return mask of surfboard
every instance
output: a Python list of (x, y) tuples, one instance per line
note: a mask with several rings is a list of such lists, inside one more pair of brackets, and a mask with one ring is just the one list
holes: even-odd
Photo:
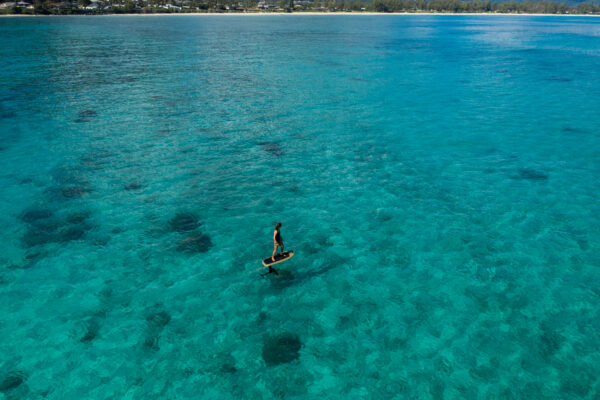
[(290, 250), (290, 251), (283, 252), (282, 254), (276, 254), (275, 259), (275, 261), (272, 261), (271, 257), (265, 258), (262, 262), (265, 267), (272, 266), (279, 263), (286, 261), (290, 259), (294, 256), (294, 251)]

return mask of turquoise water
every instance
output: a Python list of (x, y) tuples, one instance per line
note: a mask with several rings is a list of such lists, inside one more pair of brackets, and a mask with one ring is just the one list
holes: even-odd
[[(0, 18), (0, 225), (0, 398), (13, 399), (594, 399), (600, 398), (600, 116), (600, 21), (592, 18), (503, 16), (155, 16), (151, 17)], [(285, 245), (297, 255), (280, 267), (280, 276), (259, 277), (260, 260), (271, 254), (273, 225), (282, 220)]]

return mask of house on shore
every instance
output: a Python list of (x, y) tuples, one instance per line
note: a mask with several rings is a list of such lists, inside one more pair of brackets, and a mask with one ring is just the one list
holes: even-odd
[(82, 9), (90, 11), (95, 11), (102, 10), (105, 8), (103, 2), (99, 0), (91, 0), (90, 4), (86, 6), (80, 5), (79, 8)]
[(18, 8), (29, 9), (33, 9), (34, 7), (31, 3), (23, 1), (20, 1), (16, 2), (8, 2), (0, 3), (0, 9), (8, 9), (17, 7)]

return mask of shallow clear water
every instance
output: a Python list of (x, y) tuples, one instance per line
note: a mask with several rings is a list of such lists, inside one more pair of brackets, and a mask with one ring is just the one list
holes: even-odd
[[(207, 398), (432, 399), (594, 399), (600, 397), (600, 173), (600, 22), (591, 18), (456, 16), (183, 16), (147, 17), (0, 18), (0, 224), (0, 397), (12, 399)], [(281, 265), (279, 277), (260, 278), (260, 260), (272, 252), (272, 229), (281, 220), (284, 242), (297, 256)]]

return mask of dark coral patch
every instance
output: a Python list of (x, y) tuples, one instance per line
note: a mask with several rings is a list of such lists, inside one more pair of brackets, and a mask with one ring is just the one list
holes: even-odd
[(564, 341), (564, 338), (561, 334), (550, 329), (543, 329), (539, 339), (539, 344), (538, 349), (541, 355), (545, 357), (549, 357), (553, 355), (559, 351)]
[(226, 355), (222, 363), (220, 368), (221, 372), (225, 373), (232, 374), (238, 371), (235, 365), (235, 359), (230, 355)]
[(133, 82), (137, 80), (135, 77), (129, 76), (119, 77), (118, 81), (124, 83), (129, 83)]
[(204, 253), (208, 251), (213, 245), (211, 239), (208, 235), (200, 234), (196, 234), (187, 237), (179, 241), (177, 246), (177, 250), (181, 252), (192, 253)]
[(64, 197), (69, 199), (82, 197), (82, 196), (91, 192), (91, 191), (92, 190), (85, 186), (69, 186), (61, 188), (61, 192)]
[(558, 76), (551, 76), (553, 77), (546, 78), (546, 80), (550, 81), (565, 82), (569, 82), (573, 80), (571, 78), (567, 78)]
[(22, 238), (23, 244), (27, 247), (32, 247), (52, 243), (63, 243), (78, 240), (84, 237), (85, 235), (92, 227), (91, 225), (84, 223), (73, 225), (68, 224), (62, 228), (56, 220), (48, 220), (43, 223), (36, 223), (35, 225), (31, 225)]
[(281, 147), (278, 143), (274, 142), (262, 142), (260, 143), (259, 143), (263, 149), (265, 151), (270, 154), (277, 156), (282, 156), (284, 153)]
[(103, 168), (108, 163), (112, 153), (102, 150), (98, 150), (96, 151), (92, 151), (83, 155), (80, 159), (82, 164), (86, 167), (93, 170), (99, 170)]
[(33, 252), (31, 253), (27, 253), (22, 263), (18, 264), (14, 264), (8, 267), (10, 269), (28, 269), (33, 267), (40, 261), (45, 258), (47, 254), (42, 252)]
[(88, 110), (90, 109), (82, 111), (77, 115), (80, 117), (93, 117), (97, 115), (97, 112), (94, 110)]
[(193, 230), (199, 227), (200, 223), (198, 218), (195, 214), (187, 212), (180, 212), (175, 215), (169, 222), (169, 224), (172, 229), (173, 230), (181, 233)]
[(160, 137), (166, 137), (172, 134), (176, 130), (168, 128), (164, 128), (162, 129), (158, 129), (160, 130), (156, 131), (155, 136)]
[[(6, 119), (15, 117), (17, 115), (16, 112), (12, 111), (7, 111), (9, 112), (1, 112), (0, 115), (0, 119)], [(0, 151), (4, 150), (4, 148), (0, 148)]]
[(60, 202), (67, 200), (77, 199), (93, 191), (87, 186), (76, 186), (68, 185), (66, 186), (55, 186), (47, 188), (44, 192), (48, 197), (49, 200)]
[(517, 178), (520, 179), (536, 181), (543, 181), (548, 179), (549, 175), (540, 171), (534, 170), (536, 169), (526, 168), (521, 168), (518, 170), (518, 174)]
[(299, 352), (302, 346), (299, 336), (295, 334), (286, 332), (278, 335), (268, 337), (264, 342), (262, 352), (263, 359), (267, 365), (272, 366), (291, 362), (299, 358)]
[(237, 367), (236, 369), (235, 364), (227, 363), (227, 362), (221, 365), (221, 372), (232, 374), (236, 372), (237, 372)]
[(78, 118), (73, 121), (80, 123), (83, 122), (87, 122), (93, 118), (97, 116), (97, 112), (93, 110), (84, 110), (78, 113)]
[(258, 320), (262, 322), (262, 321), (266, 321), (269, 317), (268, 313), (263, 311), (261, 311), (258, 315)]
[(442, 356), (441, 357), (435, 360), (434, 361), (434, 366), (436, 370), (437, 371), (445, 375), (450, 375), (453, 371), (452, 365), (451, 364), (449, 360)]
[(293, 184), (286, 187), (287, 192), (288, 191), (295, 194), (299, 194), (303, 191), (302, 190), (300, 186), (296, 184)]
[(58, 241), (62, 242), (66, 242), (80, 239), (84, 237), (88, 231), (89, 231), (94, 227), (86, 221), (87, 217), (87, 213), (75, 213), (67, 217), (67, 223), (59, 232)]
[(89, 228), (85, 226), (77, 226), (75, 227), (68, 227), (60, 231), (56, 238), (58, 242), (66, 242), (78, 240), (84, 237), (86, 233)]
[(146, 315), (146, 320), (148, 324), (143, 344), (145, 347), (151, 350), (159, 350), (159, 342), (160, 334), (163, 328), (170, 322), (171, 318), (170, 314), (166, 311), (159, 308), (154, 308), (154, 311)]
[(124, 190), (129, 191), (135, 191), (139, 190), (143, 188), (143, 185), (140, 183), (135, 181), (133, 182), (128, 183), (124, 186)]
[(55, 238), (52, 234), (45, 233), (41, 232), (27, 232), (22, 239), (23, 244), (27, 247), (34, 247), (39, 245), (43, 245), (49, 243), (54, 242)]
[(84, 335), (80, 338), (80, 342), (85, 343), (89, 343), (93, 341), (98, 335), (100, 326), (99, 325), (98, 321), (94, 320), (96, 319), (91, 319), (91, 320), (85, 323), (85, 330)]
[(22, 239), (23, 243), (28, 247), (32, 247), (49, 243), (56, 241), (58, 232), (59, 226), (54, 223), (48, 223), (44, 224), (41, 224), (29, 227)]
[(83, 343), (91, 342), (92, 341), (97, 337), (97, 333), (93, 331), (87, 330), (84, 335), (80, 340)]
[(179, 153), (186, 154), (193, 153), (196, 149), (193, 147), (187, 147), (182, 149), (181, 150), (180, 148)]
[(146, 320), (151, 327), (161, 328), (167, 325), (171, 321), (171, 317), (165, 310), (161, 310), (156, 312), (151, 313), (146, 316)]
[(82, 223), (88, 219), (90, 215), (88, 212), (76, 212), (69, 214), (66, 218), (66, 222), (70, 223), (71, 224), (78, 224)]
[(40, 220), (50, 218), (53, 214), (52, 210), (47, 209), (30, 209), (25, 211), (21, 214), (20, 218), (23, 222), (30, 223), (34, 223)]
[(111, 238), (110, 236), (103, 235), (99, 237), (96, 237), (92, 242), (94, 245), (102, 247), (103, 246), (105, 246), (110, 242)]
[(91, 151), (81, 156), (80, 158), (83, 163), (92, 162), (94, 162), (100, 159), (104, 159), (109, 157), (113, 154), (110, 152), (105, 150), (97, 149), (98, 150)]
[(569, 133), (585, 133), (585, 131), (581, 129), (577, 128), (567, 127), (563, 127), (562, 130), (562, 132)]
[(8, 374), (0, 383), (0, 392), (6, 393), (11, 391), (17, 388), (22, 385), (25, 381), (26, 377), (21, 371), (15, 371)]
[[(590, 370), (588, 365), (587, 368), (579, 368), (577, 372), (566, 371), (562, 374), (560, 386), (560, 391), (565, 394), (563, 398), (574, 398), (581, 399), (586, 398), (592, 388), (593, 388), (595, 379), (594, 375), (589, 372)], [(592, 398), (597, 399), (597, 397), (592, 396)]]
[(157, 332), (151, 331), (146, 334), (144, 341), (144, 347), (145, 347), (151, 350), (155, 350), (155, 351), (160, 349), (159, 342), (159, 335)]
[(47, 256), (47, 254), (43, 252), (35, 252), (31, 253), (27, 253), (25, 257), (25, 260), (28, 262), (36, 263), (41, 260)]

